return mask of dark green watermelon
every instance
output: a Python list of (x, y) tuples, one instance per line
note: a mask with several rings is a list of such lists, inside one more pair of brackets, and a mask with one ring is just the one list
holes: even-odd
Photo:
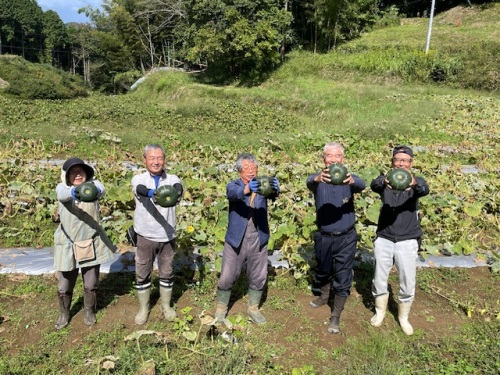
[(271, 195), (274, 191), (271, 184), (272, 177), (266, 176), (260, 176), (254, 178), (259, 182), (259, 186), (258, 193), (259, 194), (263, 196), (267, 196)]
[(155, 193), (155, 202), (159, 205), (163, 207), (172, 207), (176, 205), (179, 198), (179, 192), (171, 185), (163, 185), (158, 188)]
[(386, 177), (391, 187), (397, 190), (406, 190), (410, 186), (412, 179), (411, 173), (404, 169), (400, 168), (395, 168), (388, 172)]
[(347, 177), (348, 171), (346, 167), (342, 164), (338, 163), (335, 163), (330, 165), (328, 169), (330, 175), (331, 181), (330, 183), (334, 185), (339, 185), (343, 183), (343, 182)]
[(98, 196), (99, 193), (97, 188), (93, 183), (89, 182), (84, 182), (77, 186), (76, 185), (75, 191), (77, 195), (82, 202), (92, 202), (96, 200), (97, 200)]

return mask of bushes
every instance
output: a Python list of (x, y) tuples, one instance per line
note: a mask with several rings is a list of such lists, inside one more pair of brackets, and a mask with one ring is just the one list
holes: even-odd
[(25, 99), (67, 99), (87, 96), (87, 92), (81, 78), (59, 70), (47, 65), (36, 64), (30, 63), (20, 57), (8, 56), (0, 56), (0, 78), (10, 83), (3, 91), (10, 95)]

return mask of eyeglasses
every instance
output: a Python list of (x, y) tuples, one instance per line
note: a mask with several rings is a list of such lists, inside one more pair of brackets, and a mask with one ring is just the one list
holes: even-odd
[(252, 172), (257, 171), (258, 167), (254, 166), (243, 166), (241, 170), (245, 172)]
[(411, 159), (401, 158), (393, 158), (393, 161), (396, 162), (404, 163), (409, 164), (414, 160), (410, 158)]

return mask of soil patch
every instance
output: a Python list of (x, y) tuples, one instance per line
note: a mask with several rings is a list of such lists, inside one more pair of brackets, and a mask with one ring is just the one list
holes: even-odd
[[(341, 319), (341, 335), (332, 335), (326, 331), (330, 313), (330, 307), (311, 308), (308, 303), (316, 297), (300, 289), (286, 290), (269, 287), (261, 308), (267, 322), (264, 326), (248, 325), (245, 334), (259, 336), (273, 356), (275, 363), (290, 369), (299, 364), (314, 364), (318, 374), (327, 371), (327, 366), (317, 362), (317, 352), (330, 353), (344, 344), (349, 337), (362, 338), (369, 332), (388, 330), (403, 336), (397, 321), (397, 305), (393, 294), (390, 300), (389, 311), (381, 328), (372, 328), (368, 322), (373, 314), (373, 301), (370, 290), (370, 271), (355, 270), (355, 282)], [(1, 314), (3, 321), (0, 325), (0, 339), (3, 347), (2, 354), (14, 356), (30, 348), (44, 348), (47, 333), (54, 332), (53, 325), (59, 314), (56, 295), (57, 281), (55, 275), (29, 277), (17, 275), (9, 275), (0, 278), (0, 298)], [(425, 287), (418, 288), (410, 316), (410, 320), (417, 334), (426, 337), (430, 340), (454, 334), (461, 325), (468, 321), (467, 312), (454, 302), (459, 301), (459, 296), (474, 298), (480, 308), (480, 303), (486, 305), (495, 301), (495, 283), (486, 267), (460, 270), (456, 284), (449, 282), (451, 271), (440, 271), (436, 269), (419, 270), (417, 278), (425, 280)], [(72, 318), (69, 326), (65, 329), (67, 336), (59, 350), (64, 352), (83, 344), (88, 333), (123, 332), (122, 338), (139, 329), (156, 329), (163, 324), (166, 333), (173, 332), (171, 323), (167, 323), (162, 319), (157, 290), (153, 293), (150, 318), (145, 326), (134, 325), (134, 317), (138, 309), (138, 304), (133, 291), (133, 273), (118, 276), (114, 274), (102, 275), (98, 304), (97, 324), (89, 328), (83, 322), (83, 298), (77, 284), (71, 312)], [(215, 306), (213, 290), (201, 295), (192, 287), (186, 285), (182, 290), (177, 289), (175, 303), (178, 314), (184, 307), (191, 307), (195, 328), (200, 326), (199, 316), (205, 305), (210, 313)], [(230, 307), (229, 316), (246, 316), (247, 301), (246, 296), (237, 296)], [(390, 277), (390, 284), (393, 291), (397, 291), (397, 278), (395, 274)], [(19, 294), (26, 282), (30, 284), (25, 294)], [(471, 291), (470, 296), (465, 295), (463, 291)], [(444, 278), (442, 272), (448, 273)], [(430, 287), (435, 289), (429, 293)]]

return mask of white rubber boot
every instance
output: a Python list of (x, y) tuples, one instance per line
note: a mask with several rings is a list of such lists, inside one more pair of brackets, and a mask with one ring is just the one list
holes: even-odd
[(388, 303), (389, 295), (390, 294), (385, 294), (374, 298), (376, 299), (375, 300), (375, 315), (371, 318), (370, 323), (372, 326), (377, 327), (381, 326), (382, 323), (385, 317)]
[(398, 319), (401, 327), (403, 331), (406, 335), (412, 335), (413, 333), (413, 328), (409, 322), (408, 319), (412, 304), (412, 302), (407, 302), (409, 303), (399, 303), (398, 306)]

